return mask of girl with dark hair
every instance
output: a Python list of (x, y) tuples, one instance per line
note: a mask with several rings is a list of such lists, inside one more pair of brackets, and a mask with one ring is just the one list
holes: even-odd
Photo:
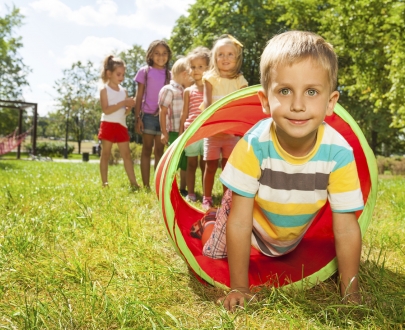
[(147, 51), (146, 58), (147, 65), (141, 68), (136, 75), (134, 80), (137, 84), (137, 93), (135, 99), (135, 103), (136, 129), (137, 133), (142, 135), (143, 143), (141, 157), (141, 174), (144, 187), (150, 188), (150, 165), (152, 149), (154, 148), (154, 164), (155, 170), (159, 161), (163, 154), (164, 146), (160, 139), (161, 133), (159, 117), (158, 94), (162, 87), (170, 82), (171, 76), (169, 68), (169, 64), (172, 54), (171, 49), (165, 41), (161, 40), (155, 40), (150, 45)]

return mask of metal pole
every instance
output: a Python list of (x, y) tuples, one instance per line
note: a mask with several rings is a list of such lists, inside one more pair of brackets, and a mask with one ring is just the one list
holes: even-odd
[(37, 122), (38, 118), (37, 109), (37, 104), (35, 104), (34, 107), (34, 119), (33, 136), (32, 147), (32, 151), (33, 155), (36, 155), (36, 151), (37, 133)]
[[(18, 136), (20, 137), (22, 133), (22, 117), (23, 109), (21, 108), (19, 108), (19, 114), (18, 131)], [(18, 144), (17, 151), (17, 159), (20, 159), (21, 149), (21, 144)]]
[(66, 128), (65, 145), (65, 151), (64, 158), (67, 159), (68, 157), (68, 127), (69, 113), (69, 109), (68, 107), (66, 122)]

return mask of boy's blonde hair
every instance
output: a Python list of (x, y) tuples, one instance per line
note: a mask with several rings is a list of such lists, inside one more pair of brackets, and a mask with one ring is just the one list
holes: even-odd
[(327, 70), (329, 77), (329, 84), (332, 92), (336, 89), (337, 81), (338, 65), (337, 56), (331, 44), (326, 42), (322, 37), (314, 33), (305, 31), (288, 31), (273, 37), (268, 43), (261, 56), (260, 67), (261, 76), (260, 80), (265, 92), (267, 93), (271, 80), (271, 71), (279, 65), (291, 65), (300, 61), (310, 58)]
[(205, 60), (208, 67), (210, 63), (210, 53), (211, 53), (209, 49), (205, 47), (201, 46), (200, 46), (198, 47), (197, 47), (188, 53), (187, 58), (188, 67), (190, 67), (190, 62), (193, 60), (200, 58)]
[(243, 49), (240, 42), (236, 40), (236, 39), (229, 35), (222, 35), (215, 43), (211, 51), (211, 59), (210, 72), (214, 72), (218, 75), (220, 75), (216, 60), (218, 51), (220, 47), (226, 45), (230, 45), (235, 48), (236, 56), (236, 64), (234, 69), (229, 77), (231, 79), (236, 78), (241, 74), (240, 70), (242, 65), (243, 57)]
[(176, 76), (181, 73), (188, 70), (188, 65), (187, 58), (182, 56), (183, 57), (178, 58), (174, 64), (173, 64), (171, 72), (173, 77)]

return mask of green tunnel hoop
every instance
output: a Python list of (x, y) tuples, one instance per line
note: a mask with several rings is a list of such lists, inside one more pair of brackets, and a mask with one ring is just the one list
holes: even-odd
[[(202, 255), (201, 241), (189, 235), (191, 225), (203, 216), (203, 212), (187, 202), (179, 193), (176, 180), (177, 165), (182, 152), (187, 145), (220, 132), (224, 132), (241, 136), (258, 121), (265, 118), (257, 94), (261, 86), (255, 85), (235, 92), (214, 103), (201, 114), (180, 137), (168, 148), (158, 165), (155, 175), (155, 186), (166, 231), (176, 251), (199, 279), (226, 290), (229, 286), (229, 271), (226, 259), (214, 260)], [(269, 258), (259, 253), (252, 253), (250, 258), (249, 279), (251, 286), (265, 285), (310, 287), (330, 277), (337, 269), (336, 255), (334, 249), (331, 214), (328, 203), (319, 213), (298, 247), (286, 256), (275, 258)], [(362, 132), (352, 117), (341, 105), (337, 104), (332, 116), (327, 117), (325, 121), (343, 135), (353, 149), (357, 166), (365, 204), (364, 210), (356, 213), (363, 237), (370, 223), (377, 196), (377, 168), (374, 156)]]

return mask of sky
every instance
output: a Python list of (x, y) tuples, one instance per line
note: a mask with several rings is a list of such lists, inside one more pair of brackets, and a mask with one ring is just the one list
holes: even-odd
[(102, 60), (113, 51), (120, 51), (130, 48), (135, 44), (147, 48), (151, 41), (164, 38), (169, 38), (176, 21), (181, 15), (187, 15), (187, 10), (196, 0), (96, 0), (92, 1), (82, 0), (2, 0), (0, 4), (0, 16), (5, 16), (13, 6), (17, 7), (25, 17), (22, 26), (15, 30), (15, 36), (21, 36), (23, 45), (19, 52), (25, 64), (32, 70), (27, 77), (30, 87), (25, 89), (23, 95), (26, 102), (38, 103), (38, 112), (41, 117), (55, 111), (55, 81), (61, 78), (63, 69), (70, 68), (74, 62), (91, 60), (93, 63), (101, 65)]

